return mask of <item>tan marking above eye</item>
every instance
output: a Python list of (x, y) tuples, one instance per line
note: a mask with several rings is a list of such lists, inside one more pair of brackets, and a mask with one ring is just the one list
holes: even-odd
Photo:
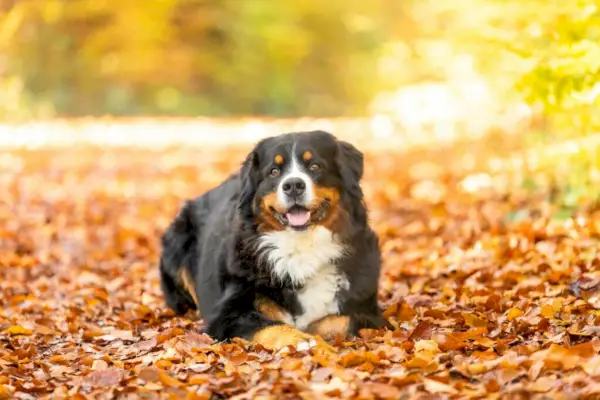
[(277, 164), (282, 165), (284, 161), (283, 156), (278, 154), (274, 158), (274, 162)]
[(309, 161), (312, 157), (312, 153), (309, 151), (305, 151), (302, 156), (303, 160), (305, 161)]

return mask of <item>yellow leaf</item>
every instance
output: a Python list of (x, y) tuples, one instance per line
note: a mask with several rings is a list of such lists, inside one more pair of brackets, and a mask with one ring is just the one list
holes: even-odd
[(560, 312), (563, 306), (564, 300), (562, 299), (555, 299), (553, 302), (552, 307), (555, 312)]
[(414, 346), (415, 352), (427, 351), (431, 353), (432, 354), (438, 354), (440, 351), (438, 344), (435, 341), (431, 340), (418, 340), (415, 344)]
[(476, 364), (469, 364), (467, 368), (470, 374), (475, 375), (481, 374), (487, 371), (489, 369), (482, 363), (478, 363)]
[(4, 400), (5, 399), (7, 400), (13, 398), (13, 390), (12, 390), (8, 387), (4, 385), (0, 385), (0, 400)]
[(426, 367), (433, 361), (434, 355), (429, 351), (420, 351), (409, 361), (407, 362), (406, 366), (409, 368), (417, 368), (422, 369)]
[(470, 327), (474, 328), (483, 327), (487, 327), (487, 320), (480, 318), (473, 314), (472, 314), (464, 312), (461, 313), (465, 321), (465, 323)]
[(31, 330), (24, 327), (20, 325), (14, 325), (7, 328), (4, 332), (5, 334), (14, 335), (28, 335), (26, 336), (32, 335), (33, 332)]
[(524, 314), (523, 311), (517, 308), (511, 308), (509, 311), (507, 316), (508, 320), (513, 320), (523, 315)]

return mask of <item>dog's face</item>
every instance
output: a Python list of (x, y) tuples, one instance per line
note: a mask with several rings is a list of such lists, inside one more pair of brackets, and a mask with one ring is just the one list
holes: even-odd
[(331, 229), (344, 211), (344, 204), (350, 198), (363, 198), (359, 183), (363, 170), (363, 154), (348, 143), (338, 140), (331, 134), (320, 131), (293, 133), (263, 139), (249, 155), (242, 169), (243, 186), (240, 206), (247, 209), (257, 221), (261, 230), (304, 230), (313, 225), (323, 225)]

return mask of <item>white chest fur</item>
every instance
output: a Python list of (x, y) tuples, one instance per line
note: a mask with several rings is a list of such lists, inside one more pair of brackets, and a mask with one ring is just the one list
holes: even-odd
[(344, 247), (336, 241), (331, 231), (321, 226), (317, 226), (308, 230), (299, 232), (291, 230), (267, 233), (261, 237), (259, 248), (261, 255), (271, 264), (272, 272), (277, 278), (284, 279), (288, 278), (294, 283), (303, 287), (298, 293), (298, 299), (302, 308), (303, 312), (294, 318), (290, 317), (287, 322), (303, 330), (312, 322), (328, 315), (339, 313), (339, 306), (336, 296), (339, 290), (347, 288), (348, 284), (346, 277), (338, 271), (333, 262), (344, 254)]

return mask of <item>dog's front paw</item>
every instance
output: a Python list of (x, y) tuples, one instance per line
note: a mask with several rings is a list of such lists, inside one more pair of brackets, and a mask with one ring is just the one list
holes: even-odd
[(259, 344), (264, 347), (273, 350), (280, 350), (292, 345), (297, 351), (304, 351), (312, 348), (316, 348), (335, 353), (335, 348), (324, 341), (321, 337), (309, 334), (296, 329), (288, 325), (275, 325), (263, 329), (254, 335), (251, 341), (255, 344)]

